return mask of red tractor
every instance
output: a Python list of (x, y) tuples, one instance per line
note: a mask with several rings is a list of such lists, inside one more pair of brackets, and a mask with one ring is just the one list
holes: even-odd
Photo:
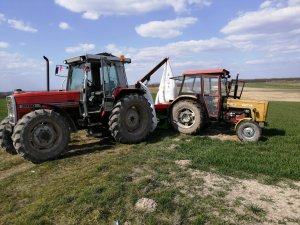
[(64, 69), (68, 70), (66, 90), (54, 91), (49, 91), (49, 63), (48, 58), (44, 57), (47, 63), (47, 91), (41, 92), (24, 92), (21, 90), (17, 90), (11, 95), (7, 97), (8, 116), (0, 123), (0, 146), (10, 153), (19, 153), (25, 158), (33, 162), (37, 163), (56, 158), (66, 151), (70, 138), (70, 133), (83, 129), (87, 130), (89, 135), (94, 136), (102, 136), (106, 134), (111, 134), (116, 141), (123, 143), (137, 143), (145, 139), (148, 134), (155, 128), (153, 123), (156, 119), (153, 105), (151, 100), (147, 99), (147, 92), (140, 84), (135, 88), (129, 88), (128, 85), (124, 65), (132, 61), (128, 58), (122, 57), (117, 57), (107, 53), (102, 53), (98, 54), (88, 54), (68, 59), (64, 61), (67, 66), (56, 66), (56, 74), (59, 74)]

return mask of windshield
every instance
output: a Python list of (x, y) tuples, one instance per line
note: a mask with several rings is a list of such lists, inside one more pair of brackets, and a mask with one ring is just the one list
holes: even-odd
[(181, 93), (191, 93), (200, 94), (201, 92), (201, 80), (200, 76), (185, 76), (184, 81), (183, 85), (182, 83)]
[(68, 89), (69, 90), (81, 90), (82, 88), (84, 76), (84, 64), (77, 64), (79, 65), (74, 65), (70, 66), (69, 72)]

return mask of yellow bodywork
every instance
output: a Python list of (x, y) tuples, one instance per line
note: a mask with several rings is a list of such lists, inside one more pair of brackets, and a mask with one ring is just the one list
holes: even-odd
[(228, 98), (224, 100), (224, 109), (247, 109), (251, 110), (251, 114), (253, 121), (260, 122), (265, 122), (266, 120), (268, 109), (268, 101), (260, 101), (252, 100), (238, 99)]

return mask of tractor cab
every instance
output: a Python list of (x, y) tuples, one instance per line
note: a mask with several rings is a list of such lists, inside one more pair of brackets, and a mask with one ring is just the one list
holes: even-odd
[[(116, 89), (124, 89), (128, 88), (124, 64), (132, 61), (123, 56), (119, 57), (114, 56), (108, 53), (102, 53), (98, 54), (89, 54), (76, 57), (65, 60), (64, 62), (67, 66), (60, 65), (56, 67), (56, 75), (59, 75), (63, 73), (67, 73), (66, 91), (81, 91), (81, 102), (83, 106), (83, 114), (86, 118), (89, 114), (98, 113), (102, 111), (111, 111), (116, 93)], [(63, 68), (67, 70), (67, 72), (63, 72)]]
[(183, 76), (178, 77), (174, 77), (175, 80), (180, 81), (180, 86), (178, 95), (180, 99), (184, 96), (188, 96), (192, 95), (199, 99), (205, 106), (208, 117), (212, 119), (219, 119), (221, 116), (221, 110), (223, 99), (227, 98), (231, 92), (230, 91), (232, 84), (227, 80), (230, 78), (229, 71), (222, 69), (218, 69), (214, 70), (203, 70), (187, 71), (183, 73)]

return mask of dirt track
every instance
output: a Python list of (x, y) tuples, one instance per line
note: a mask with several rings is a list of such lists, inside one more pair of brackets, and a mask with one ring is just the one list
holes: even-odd
[(283, 101), (296, 102), (300, 102), (300, 89), (271, 89), (255, 88), (245, 87), (245, 88), (242, 95), (242, 99), (264, 100), (273, 101)]

